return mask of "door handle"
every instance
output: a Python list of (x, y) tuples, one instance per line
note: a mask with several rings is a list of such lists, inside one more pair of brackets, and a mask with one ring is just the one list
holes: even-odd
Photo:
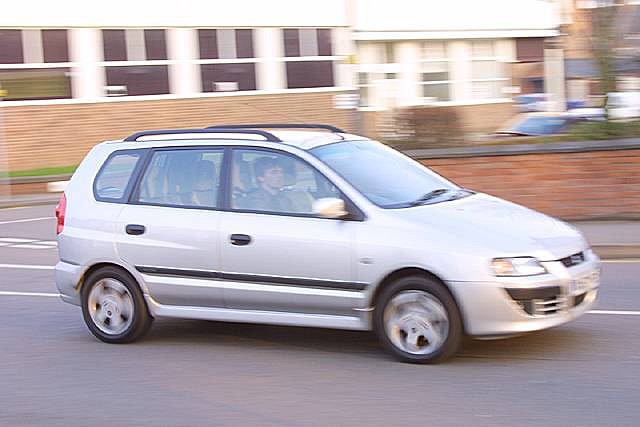
[(249, 235), (241, 234), (233, 234), (230, 236), (230, 240), (231, 244), (235, 245), (240, 246), (248, 245), (251, 241), (251, 237)]
[(143, 234), (146, 230), (145, 226), (144, 225), (134, 224), (127, 224), (125, 228), (126, 233), (130, 235), (139, 235)]

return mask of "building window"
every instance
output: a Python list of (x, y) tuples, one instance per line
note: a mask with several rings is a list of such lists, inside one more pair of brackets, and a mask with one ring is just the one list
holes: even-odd
[(490, 40), (479, 40), (471, 42), (472, 57), (471, 64), (471, 92), (472, 98), (477, 100), (496, 99), (505, 98), (503, 90), (509, 83), (509, 79), (505, 77), (504, 63), (500, 59), (495, 50), (494, 42)]
[(224, 63), (222, 64), (201, 64), (201, 71), (204, 92), (244, 91), (251, 90), (256, 90), (255, 68), (255, 64), (249, 63)]
[(200, 58), (199, 62), (202, 80), (202, 92), (210, 92), (241, 91), (256, 90), (255, 60), (252, 29), (198, 29), (198, 35)]
[(306, 28), (304, 29), (283, 29), (283, 34), (285, 57), (315, 56), (332, 56), (331, 29), (322, 29)]
[(378, 74), (363, 72), (359, 72), (358, 75), (359, 101), (359, 107), (369, 107), (374, 104), (373, 99), (375, 88), (375, 81), (378, 81), (382, 79), (382, 76)]
[(165, 35), (165, 30), (161, 29), (154, 29), (150, 30), (144, 30), (145, 47), (146, 57), (147, 60), (167, 60), (167, 55)]
[(166, 30), (162, 29), (102, 29), (105, 73), (107, 85), (105, 91), (107, 96), (113, 96), (160, 95), (169, 93), (168, 68), (166, 41)]
[(126, 45), (125, 30), (111, 29), (106, 30), (102, 30), (103, 41), (104, 57), (105, 61), (127, 61), (127, 52)]
[(47, 30), (42, 30), (41, 33), (42, 38), (43, 58), (45, 63), (54, 63), (69, 62), (68, 49), (67, 30), (49, 29)]
[(142, 95), (156, 95), (169, 93), (168, 72), (168, 67), (165, 65), (157, 65), (137, 66), (130, 65), (126, 66), (112, 66), (106, 67), (106, 77), (109, 94), (114, 95), (127, 95), (131, 96)]
[(330, 87), (334, 85), (333, 74), (333, 61), (303, 61), (299, 62), (286, 62), (287, 84), (287, 88), (301, 88), (324, 87)]
[(15, 101), (22, 100), (60, 99), (71, 98), (71, 91), (70, 68), (66, 30), (49, 30), (31, 29), (27, 30), (11, 29), (1, 29), (0, 34), (0, 87), (8, 94), (2, 99)]
[(23, 63), (23, 50), (22, 45), (21, 30), (4, 29), (0, 31), (0, 64), (18, 64)]
[(536, 62), (543, 61), (544, 53), (544, 38), (518, 38), (516, 41), (516, 52), (517, 60), (523, 62)]
[(424, 102), (429, 103), (433, 102), (448, 101), (451, 99), (450, 92), (451, 83), (449, 69), (449, 61), (446, 42), (428, 42), (423, 45), (422, 51), (421, 72), (420, 84), (421, 88), (420, 94)]
[(330, 29), (318, 29), (314, 28), (294, 29), (283, 29), (283, 38), (285, 58), (285, 65), (287, 80), (287, 88), (294, 89), (301, 88), (330, 87), (334, 86), (333, 64), (333, 50)]

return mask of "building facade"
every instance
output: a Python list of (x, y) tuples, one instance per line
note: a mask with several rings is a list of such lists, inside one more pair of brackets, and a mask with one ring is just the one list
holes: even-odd
[[(379, 0), (268, 1), (240, 0), (230, 3), (201, 0), (165, 2), (115, 0), (100, 4), (71, 0), (61, 3), (25, 0), (0, 13), (0, 84), (6, 93), (0, 107), (3, 114), (6, 168), (13, 171), (77, 163), (91, 145), (106, 139), (117, 139), (142, 128), (193, 127), (234, 122), (327, 122), (377, 137), (386, 113), (402, 107), (430, 105), (461, 107), (475, 132), (487, 132), (513, 113), (511, 98), (514, 93), (539, 90), (543, 80), (543, 39), (557, 35), (556, 8), (547, 0), (430, 1), (400, 0), (393, 3)], [(351, 101), (358, 92), (359, 106)], [(489, 119), (478, 120), (480, 112)]]

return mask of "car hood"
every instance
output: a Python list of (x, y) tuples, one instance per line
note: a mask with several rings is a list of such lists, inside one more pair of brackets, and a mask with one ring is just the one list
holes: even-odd
[(523, 256), (534, 256), (544, 261), (560, 259), (586, 249), (588, 245), (581, 233), (569, 224), (516, 204), (484, 194), (478, 193), (461, 199), (398, 210), (398, 214), (413, 228), (417, 225), (431, 235), (441, 233), (444, 239), (457, 245), (486, 249), (492, 252), (492, 257)]

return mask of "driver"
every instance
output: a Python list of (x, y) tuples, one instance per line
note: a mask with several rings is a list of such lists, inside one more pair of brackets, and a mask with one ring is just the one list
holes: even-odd
[(276, 212), (293, 212), (293, 205), (290, 199), (282, 191), (284, 184), (284, 169), (277, 159), (270, 157), (261, 157), (255, 161), (254, 166), (255, 175), (258, 183), (258, 188), (250, 192), (248, 196), (249, 204), (252, 209)]

